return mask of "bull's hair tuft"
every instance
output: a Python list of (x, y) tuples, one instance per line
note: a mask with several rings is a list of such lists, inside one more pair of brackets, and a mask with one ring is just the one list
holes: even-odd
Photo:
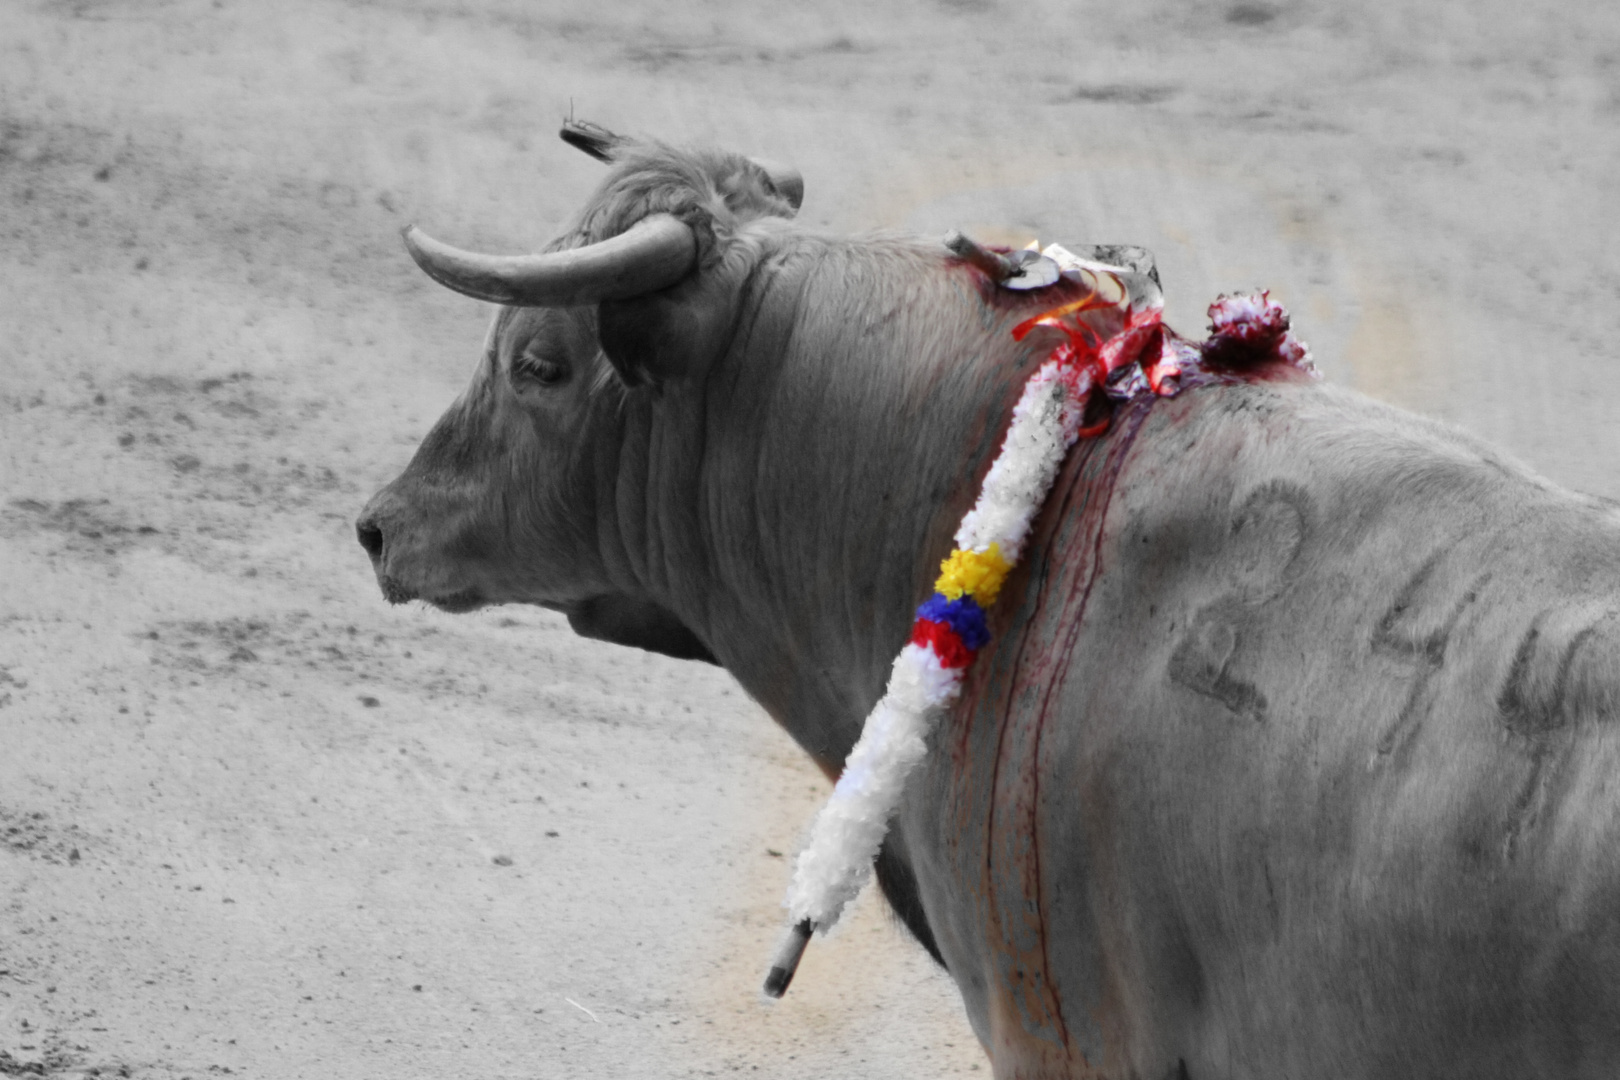
[(612, 172), (569, 230), (547, 249), (562, 250), (615, 237), (651, 214), (669, 213), (692, 227), (700, 245), (699, 265), (712, 266), (732, 234), (745, 222), (765, 216), (792, 218), (796, 208), (775, 189), (766, 171), (744, 156), (715, 150), (679, 149), (658, 142), (637, 142), (617, 150)]

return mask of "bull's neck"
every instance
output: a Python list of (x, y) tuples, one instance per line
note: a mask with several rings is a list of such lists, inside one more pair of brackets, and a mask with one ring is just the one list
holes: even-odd
[(685, 482), (696, 512), (673, 507), (659, 523), (657, 542), (703, 572), (661, 582), (673, 610), (704, 639), (731, 673), (829, 771), (840, 767), (887, 680), (890, 666), (996, 451), (1021, 385), (1040, 358), (1036, 348), (1014, 344), (1009, 329), (1025, 312), (1004, 294), (985, 295), (976, 273), (946, 265), (943, 255), (894, 241), (826, 246), (756, 277), (742, 326), (727, 355), (701, 380), (665, 392), (692, 398), (649, 413), (652, 423), (690, 423), (685, 433), (663, 433), (702, 449)]

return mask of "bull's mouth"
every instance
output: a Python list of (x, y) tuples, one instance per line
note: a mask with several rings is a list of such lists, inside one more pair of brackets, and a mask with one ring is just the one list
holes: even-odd
[(454, 614), (466, 613), (485, 606), (486, 602), (476, 590), (468, 588), (442, 597), (423, 597), (426, 601), (441, 610)]
[(419, 599), (447, 613), (458, 614), (469, 612), (485, 606), (486, 602), (476, 588), (468, 588), (440, 596), (423, 595), (407, 587), (391, 575), (379, 574), (378, 579), (380, 588), (387, 603), (396, 605)]
[(377, 577), (378, 583), (385, 599), (389, 604), (396, 605), (404, 603), (417, 598), (415, 592), (407, 588), (390, 575), (378, 573)]

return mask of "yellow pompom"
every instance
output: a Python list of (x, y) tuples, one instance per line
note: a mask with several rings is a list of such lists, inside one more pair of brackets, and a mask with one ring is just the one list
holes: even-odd
[(972, 597), (982, 608), (987, 608), (994, 603), (1011, 565), (1001, 554), (998, 544), (992, 543), (987, 551), (982, 552), (955, 550), (941, 565), (942, 572), (935, 586), (937, 592), (950, 600), (956, 600), (965, 594)]

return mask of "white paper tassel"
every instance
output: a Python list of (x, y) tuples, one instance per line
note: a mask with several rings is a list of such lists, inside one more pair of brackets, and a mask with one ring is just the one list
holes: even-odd
[(998, 457), (987, 474), (974, 508), (965, 515), (954, 539), (961, 550), (985, 551), (997, 543), (1004, 558), (1015, 563), (1021, 554), (1024, 541), (1079, 426), (1083, 403), (1070, 395), (1061, 380), (1058, 363), (1048, 360), (1030, 379), (1013, 411), (1013, 419)]
[(961, 669), (943, 669), (931, 650), (908, 643), (894, 662), (888, 691), (868, 717), (859, 740), (851, 752), (833, 794), (816, 819), (809, 844), (799, 855), (787, 902), (794, 923), (809, 920), (815, 928), (825, 931), (833, 926), (870, 877), (872, 865), (910, 773), (926, 754), (926, 742), (943, 706), (959, 694)]

